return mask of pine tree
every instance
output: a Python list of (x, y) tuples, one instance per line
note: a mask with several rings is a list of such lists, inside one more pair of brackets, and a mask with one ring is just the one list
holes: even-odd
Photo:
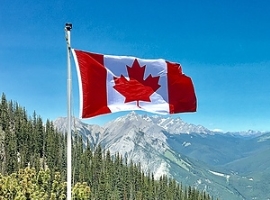
[(100, 178), (100, 176), (102, 168), (102, 152), (101, 145), (98, 145), (94, 152), (92, 163), (93, 167), (92, 176), (92, 185), (93, 189), (98, 189), (98, 185)]
[(16, 141), (15, 134), (12, 130), (12, 133), (8, 128), (5, 132), (5, 147), (6, 165), (6, 173), (10, 174), (17, 170), (18, 168), (17, 151)]
[(2, 95), (0, 107), (0, 126), (4, 132), (5, 131), (7, 130), (9, 126), (10, 116), (8, 114), (8, 105), (6, 97), (4, 93)]

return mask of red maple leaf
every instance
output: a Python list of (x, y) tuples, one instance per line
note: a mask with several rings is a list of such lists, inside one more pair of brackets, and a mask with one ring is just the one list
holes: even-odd
[(149, 75), (144, 81), (144, 77), (145, 69), (146, 65), (145, 65), (141, 67), (137, 59), (135, 59), (132, 65), (132, 67), (128, 66), (126, 66), (129, 77), (129, 81), (122, 75), (119, 77), (114, 77), (115, 86), (113, 86), (116, 90), (124, 96), (125, 96), (125, 103), (131, 102), (133, 101), (137, 101), (137, 106), (140, 107), (139, 105), (139, 101), (142, 101), (151, 102), (150, 97), (160, 86), (159, 84), (158, 84), (160, 76), (154, 77), (151, 76), (153, 75)]

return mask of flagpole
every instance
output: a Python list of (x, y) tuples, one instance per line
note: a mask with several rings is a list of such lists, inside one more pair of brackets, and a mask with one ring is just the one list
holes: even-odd
[(71, 71), (71, 62), (70, 64), (71, 56), (70, 36), (70, 32), (72, 28), (72, 24), (70, 23), (66, 23), (65, 28), (66, 35), (67, 49), (67, 200), (71, 200), (71, 191), (72, 185), (71, 187), (72, 179), (72, 159), (71, 161), (72, 155), (72, 150), (71, 137), (72, 139), (71, 132), (71, 88), (72, 84)]

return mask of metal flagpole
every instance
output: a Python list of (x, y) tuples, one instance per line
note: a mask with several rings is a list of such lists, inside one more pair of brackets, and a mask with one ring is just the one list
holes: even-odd
[(66, 35), (67, 49), (67, 200), (71, 200), (71, 191), (72, 185), (71, 187), (72, 179), (72, 159), (71, 161), (72, 155), (72, 150), (71, 137), (72, 139), (71, 132), (71, 88), (72, 84), (71, 73), (71, 62), (70, 64), (71, 56), (70, 36), (70, 32), (72, 28), (72, 24), (70, 23), (66, 23), (65, 28)]

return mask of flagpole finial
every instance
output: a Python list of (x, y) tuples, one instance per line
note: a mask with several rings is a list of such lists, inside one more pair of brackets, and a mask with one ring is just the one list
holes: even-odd
[(66, 30), (69, 31), (72, 29), (72, 24), (70, 23), (66, 23), (65, 26)]

